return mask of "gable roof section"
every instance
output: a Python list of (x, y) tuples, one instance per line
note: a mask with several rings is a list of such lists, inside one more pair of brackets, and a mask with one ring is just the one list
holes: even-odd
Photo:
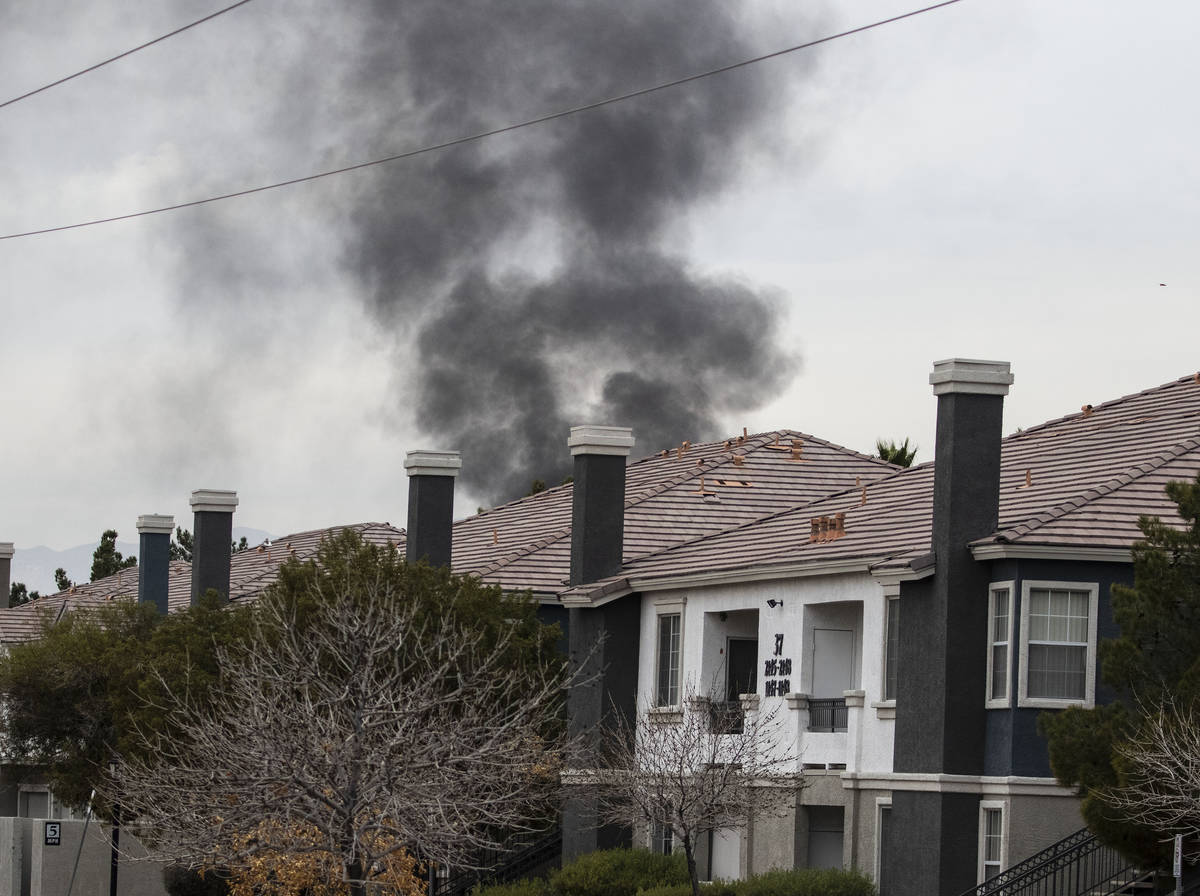
[[(741, 523), (860, 481), (874, 481), (899, 469), (893, 465), (794, 430), (783, 430), (664, 451), (627, 466), (625, 541), (626, 561)], [(548, 598), (558, 594), (569, 576), (573, 485), (566, 484), (459, 521), (454, 527), (453, 566), (456, 572), (477, 574), (486, 582), (511, 590), (530, 589)], [(303, 561), (314, 556), (322, 538), (345, 529), (359, 531), (368, 542), (404, 546), (405, 532), (386, 523), (367, 523), (294, 533), (231, 556), (230, 600), (253, 599), (277, 579), (279, 566), (292, 556)], [(0, 613), (0, 643), (10, 643), (39, 637), (43, 618), (137, 596), (137, 567)], [(190, 605), (190, 563), (176, 560), (169, 565), (168, 604), (172, 613)]]
[[(1200, 377), (1187, 377), (1010, 435), (1002, 443), (999, 524), (997, 532), (973, 546), (978, 556), (997, 555), (1018, 545), (1068, 552), (1082, 548), (1126, 551), (1140, 535), (1136, 522), (1143, 513), (1171, 518), (1176, 510), (1163, 491), (1167, 481), (1193, 478), (1200, 470)], [(565, 603), (584, 603), (633, 590), (672, 586), (688, 579), (746, 578), (852, 568), (901, 572), (930, 551), (934, 464), (928, 463), (896, 473), (861, 490), (850, 490), (631, 561), (618, 577), (560, 592)], [(810, 519), (844, 513), (845, 535), (832, 541), (811, 541)]]
[[(713, 534), (860, 483), (876, 481), (897, 471), (896, 466), (803, 433), (783, 430), (664, 451), (627, 466), (624, 535), (624, 564), (704, 535)], [(569, 579), (572, 484), (567, 484), (459, 521), (454, 528), (453, 565), (456, 572), (470, 572), (507, 589), (530, 589), (545, 596), (556, 595)]]
[[(368, 543), (402, 545), (404, 532), (386, 523), (365, 523), (296, 533), (231, 555), (230, 601), (254, 599), (278, 578), (279, 567), (290, 558), (305, 560), (314, 557), (322, 539), (348, 529), (359, 532)], [(0, 644), (33, 640), (40, 636), (44, 619), (57, 620), (64, 613), (101, 607), (114, 600), (136, 600), (138, 592), (138, 567), (131, 567), (97, 581), (79, 584), (70, 590), (46, 596), (18, 607), (0, 610)], [(168, 585), (168, 605), (171, 612), (182, 610), (190, 604), (191, 582), (191, 564), (185, 561), (173, 561), (169, 564)]]

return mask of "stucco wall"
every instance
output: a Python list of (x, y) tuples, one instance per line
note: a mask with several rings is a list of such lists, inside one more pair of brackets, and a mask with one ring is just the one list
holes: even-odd
[[(45, 845), (45, 820), (11, 817), (0, 818), (0, 896), (61, 896), (67, 892), (85, 826), (83, 821), (56, 820), (61, 832), (60, 845)], [(111, 849), (108, 830), (93, 822), (88, 827), (71, 896), (108, 896)], [(122, 838), (123, 854), (120, 861), (118, 892), (123, 896), (165, 896), (161, 864), (133, 860), (145, 856), (145, 849), (133, 838), (126, 833)]]

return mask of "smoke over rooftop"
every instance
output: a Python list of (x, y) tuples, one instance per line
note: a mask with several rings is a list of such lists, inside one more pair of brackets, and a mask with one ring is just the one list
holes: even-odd
[[(780, 321), (773, 295), (739, 277), (704, 272), (682, 254), (689, 214), (730, 184), (752, 154), (771, 142), (787, 90), (777, 82), (796, 78), (804, 61), (793, 57), (786, 66), (756, 66), (478, 142), (375, 168), (337, 182), (337, 211), (319, 211), (341, 235), (339, 264), (397, 346), (395, 404), (421, 430), (425, 447), (460, 449), (464, 458), (460, 484), (479, 500), (494, 503), (522, 495), (534, 478), (558, 483), (571, 469), (565, 442), (570, 424), (592, 422), (634, 427), (637, 457), (680, 442), (717, 437), (722, 416), (770, 401), (799, 359), (777, 341)], [(318, 36), (310, 26), (311, 50), (288, 71), (271, 73), (282, 83), (270, 126), (280, 143), (307, 144), (331, 165), (415, 148), (623, 93), (756, 55), (781, 43), (735, 17), (740, 8), (714, 0), (611, 3), (600, 0), (405, 0), (345, 5), (336, 33)], [(214, 280), (212, 253), (196, 251), (194, 279)], [(192, 241), (214, 238), (196, 222)], [(336, 131), (354, 138), (346, 148), (336, 144)], [(245, 289), (245, 271), (232, 274)]]

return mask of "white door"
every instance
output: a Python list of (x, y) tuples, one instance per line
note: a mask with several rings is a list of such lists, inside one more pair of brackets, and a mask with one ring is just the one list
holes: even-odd
[(816, 698), (840, 698), (846, 690), (852, 689), (854, 685), (854, 632), (850, 630), (819, 629), (814, 629), (812, 696)]
[(711, 873), (713, 880), (740, 880), (740, 832), (735, 829), (716, 829), (712, 834)]

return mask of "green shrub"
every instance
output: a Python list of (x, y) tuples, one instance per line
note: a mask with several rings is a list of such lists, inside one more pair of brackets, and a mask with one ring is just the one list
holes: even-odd
[[(691, 896), (691, 888), (690, 884), (672, 884), (670, 885), (662, 885), (639, 890), (636, 896)], [(701, 889), (704, 896), (710, 896), (709, 891), (709, 886), (705, 885)]]
[(875, 896), (876, 890), (872, 881), (859, 872), (829, 869), (797, 869), (772, 871), (753, 876), (745, 880), (731, 883), (738, 896)]
[(471, 896), (551, 896), (552, 892), (548, 882), (541, 878), (536, 878), (507, 883), (478, 886), (472, 889)]
[(582, 856), (551, 876), (549, 883), (554, 896), (635, 896), (639, 890), (689, 883), (686, 861), (682, 854), (667, 856), (656, 854), (646, 850), (617, 849), (596, 852)]

